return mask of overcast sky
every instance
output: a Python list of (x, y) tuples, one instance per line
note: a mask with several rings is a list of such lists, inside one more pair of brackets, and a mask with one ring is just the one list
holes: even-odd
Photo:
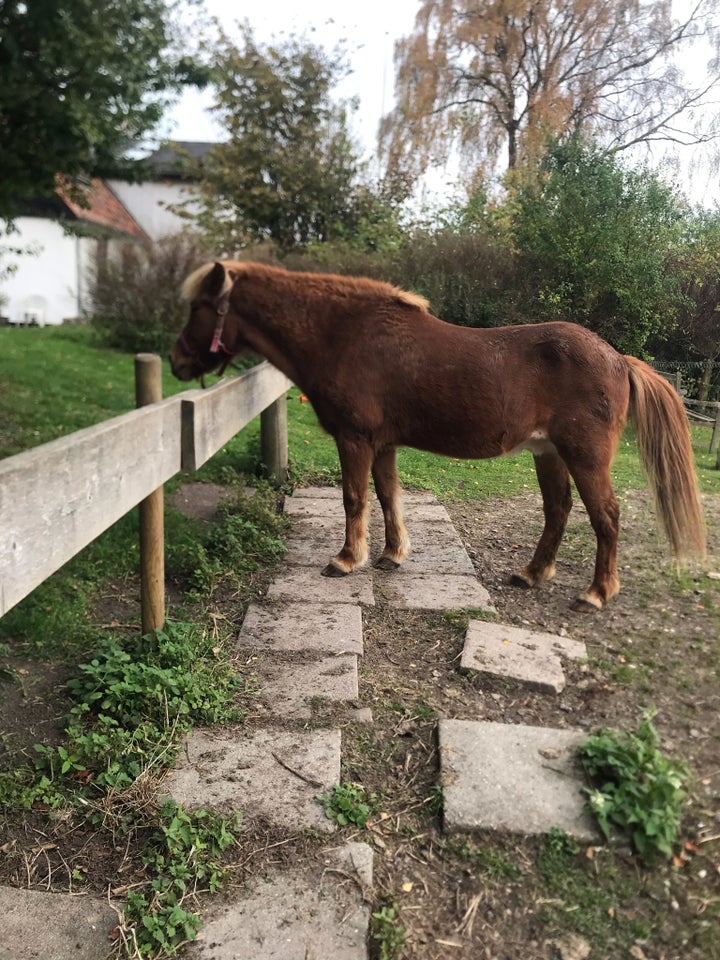
[[(351, 4), (338, 0), (265, 0), (251, 4), (244, 0), (205, 0), (205, 7), (210, 15), (219, 19), (231, 37), (235, 23), (247, 19), (259, 41), (264, 42), (292, 34), (303, 35), (329, 50), (341, 41), (345, 42), (353, 73), (337, 87), (336, 96), (344, 98), (359, 97), (359, 108), (352, 122), (353, 131), (368, 158), (375, 158), (377, 130), (380, 118), (392, 108), (394, 99), (394, 77), (393, 54), (394, 41), (412, 31), (420, 0), (360, 0)], [(213, 121), (207, 109), (212, 100), (210, 92), (187, 91), (170, 115), (161, 135), (180, 140), (210, 141), (223, 139), (223, 131)], [(682, 164), (678, 177), (681, 189), (695, 201), (702, 201), (708, 206), (720, 202), (720, 188), (717, 175), (697, 171), (691, 176), (688, 172), (694, 148), (679, 151)], [(707, 58), (691, 48), (689, 66), (696, 65), (704, 71)], [(433, 188), (442, 191), (442, 183), (453, 180), (452, 173), (433, 176)], [(677, 15), (682, 14), (691, 0), (675, 0)], [(371, 165), (371, 173), (376, 174), (381, 170)]]
[[(394, 86), (393, 51), (394, 40), (411, 32), (420, 0), (363, 0), (351, 4), (336, 0), (306, 0), (301, 4), (294, 0), (265, 0), (251, 4), (243, 0), (204, 0), (209, 14), (218, 18), (232, 37), (234, 23), (247, 19), (257, 39), (264, 42), (291, 34), (302, 35), (328, 50), (344, 40), (353, 73), (335, 90), (339, 98), (359, 97), (359, 108), (353, 120), (354, 133), (368, 156), (375, 155), (378, 120), (392, 107)], [(205, 110), (212, 100), (209, 92), (187, 91), (180, 104), (171, 112), (169, 134), (176, 139), (194, 140), (219, 140), (223, 135)]]

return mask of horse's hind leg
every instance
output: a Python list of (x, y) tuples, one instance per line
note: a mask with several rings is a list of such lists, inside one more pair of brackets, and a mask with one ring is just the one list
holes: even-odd
[(336, 438), (342, 473), (343, 499), (346, 522), (346, 536), (343, 548), (329, 562), (322, 572), (324, 576), (341, 577), (364, 565), (368, 557), (367, 533), (368, 489), (370, 468), (373, 458), (372, 449), (368, 443), (358, 438)]
[(555, 450), (534, 456), (535, 468), (543, 500), (545, 523), (541, 536), (532, 559), (527, 566), (513, 574), (512, 583), (519, 586), (531, 587), (554, 576), (556, 555), (566, 527), (568, 516), (572, 506), (572, 499), (569, 472), (565, 463)]
[(583, 500), (596, 536), (597, 548), (594, 578), (591, 586), (577, 597), (571, 607), (577, 611), (589, 611), (601, 609), (620, 589), (617, 567), (617, 545), (619, 529), (619, 506), (611, 484), (609, 462), (603, 465), (596, 465), (594, 469), (571, 467), (572, 475), (579, 494)]
[(390, 570), (397, 568), (406, 558), (409, 550), (409, 541), (403, 518), (401, 491), (397, 469), (396, 448), (387, 448), (377, 455), (372, 466), (372, 474), (375, 486), (375, 490), (383, 512), (385, 529), (385, 545), (382, 555), (375, 561), (374, 566), (379, 569)]

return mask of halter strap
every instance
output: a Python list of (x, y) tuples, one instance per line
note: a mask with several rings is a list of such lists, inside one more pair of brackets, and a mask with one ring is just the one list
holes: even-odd
[[(225, 319), (229, 309), (229, 302), (228, 298), (223, 298), (217, 306), (217, 321), (210, 347), (208, 353), (213, 354), (224, 353), (217, 374), (222, 376), (233, 357), (232, 351), (227, 348), (222, 341)], [(201, 363), (198, 351), (192, 349), (188, 343), (183, 330), (178, 339), (178, 343), (183, 351), (197, 362)], [(202, 373), (201, 380), (204, 388), (204, 378), (205, 372)]]
[(222, 342), (222, 335), (226, 316), (228, 311), (229, 303), (227, 300), (222, 300), (217, 308), (218, 318), (210, 348), (210, 353), (217, 353), (221, 350), (229, 355), (229, 352)]

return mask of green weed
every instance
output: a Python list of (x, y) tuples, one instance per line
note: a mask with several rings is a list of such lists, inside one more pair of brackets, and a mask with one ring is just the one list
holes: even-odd
[(331, 792), (327, 794), (318, 795), (316, 799), (323, 805), (326, 817), (337, 822), (341, 826), (352, 825), (360, 829), (364, 829), (370, 816), (375, 799), (374, 795), (368, 795), (362, 785), (357, 783), (343, 783), (334, 785)]
[(372, 922), (371, 926), (372, 960), (400, 960), (406, 943), (405, 931), (400, 921), (398, 906), (393, 902), (387, 902), (371, 915)]
[(143, 956), (174, 955), (181, 943), (194, 939), (201, 924), (197, 914), (185, 906), (186, 898), (199, 892), (217, 892), (222, 886), (226, 876), (221, 857), (237, 840), (240, 828), (239, 814), (226, 818), (204, 810), (187, 812), (172, 801), (167, 801), (158, 813), (156, 826), (144, 848), (142, 857), (144, 869), (150, 878), (148, 891), (130, 891), (125, 908), (123, 937)]
[(228, 579), (241, 590), (245, 580), (262, 566), (276, 562), (285, 551), (282, 536), (288, 525), (287, 519), (275, 510), (275, 491), (265, 483), (260, 483), (253, 497), (239, 496), (220, 505), (216, 522), (209, 528), (175, 511), (168, 511), (168, 527), (166, 531), (166, 562), (169, 575), (187, 583), (191, 598), (198, 599), (206, 597), (222, 580)]
[(521, 871), (516, 865), (500, 852), (492, 849), (487, 846), (480, 846), (469, 839), (454, 837), (441, 837), (438, 841), (438, 848), (445, 855), (461, 862), (470, 864), (483, 874), (494, 879), (510, 881), (518, 880), (521, 876)]
[(609, 838), (613, 826), (629, 832), (634, 848), (642, 858), (648, 860), (658, 853), (670, 856), (678, 835), (688, 770), (684, 762), (666, 758), (658, 748), (659, 738), (652, 722), (652, 713), (645, 712), (636, 734), (602, 728), (581, 746), (581, 758), (584, 766), (596, 786), (588, 790), (589, 804), (604, 835)]

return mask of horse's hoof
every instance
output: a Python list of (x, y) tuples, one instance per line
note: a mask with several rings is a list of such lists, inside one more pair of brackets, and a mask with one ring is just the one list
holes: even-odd
[(510, 584), (513, 586), (525, 589), (531, 589), (535, 584), (522, 574), (516, 572), (511, 575), (510, 580)]
[(401, 564), (387, 556), (381, 556), (374, 561), (373, 566), (376, 569), (386, 571), (392, 571), (397, 570)]
[(593, 600), (580, 596), (578, 596), (570, 605), (570, 609), (575, 612), (584, 613), (595, 613), (602, 609), (602, 604), (598, 601)]
[(334, 578), (340, 578), (348, 575), (350, 571), (343, 570), (332, 562), (330, 562), (321, 572), (322, 576)]

